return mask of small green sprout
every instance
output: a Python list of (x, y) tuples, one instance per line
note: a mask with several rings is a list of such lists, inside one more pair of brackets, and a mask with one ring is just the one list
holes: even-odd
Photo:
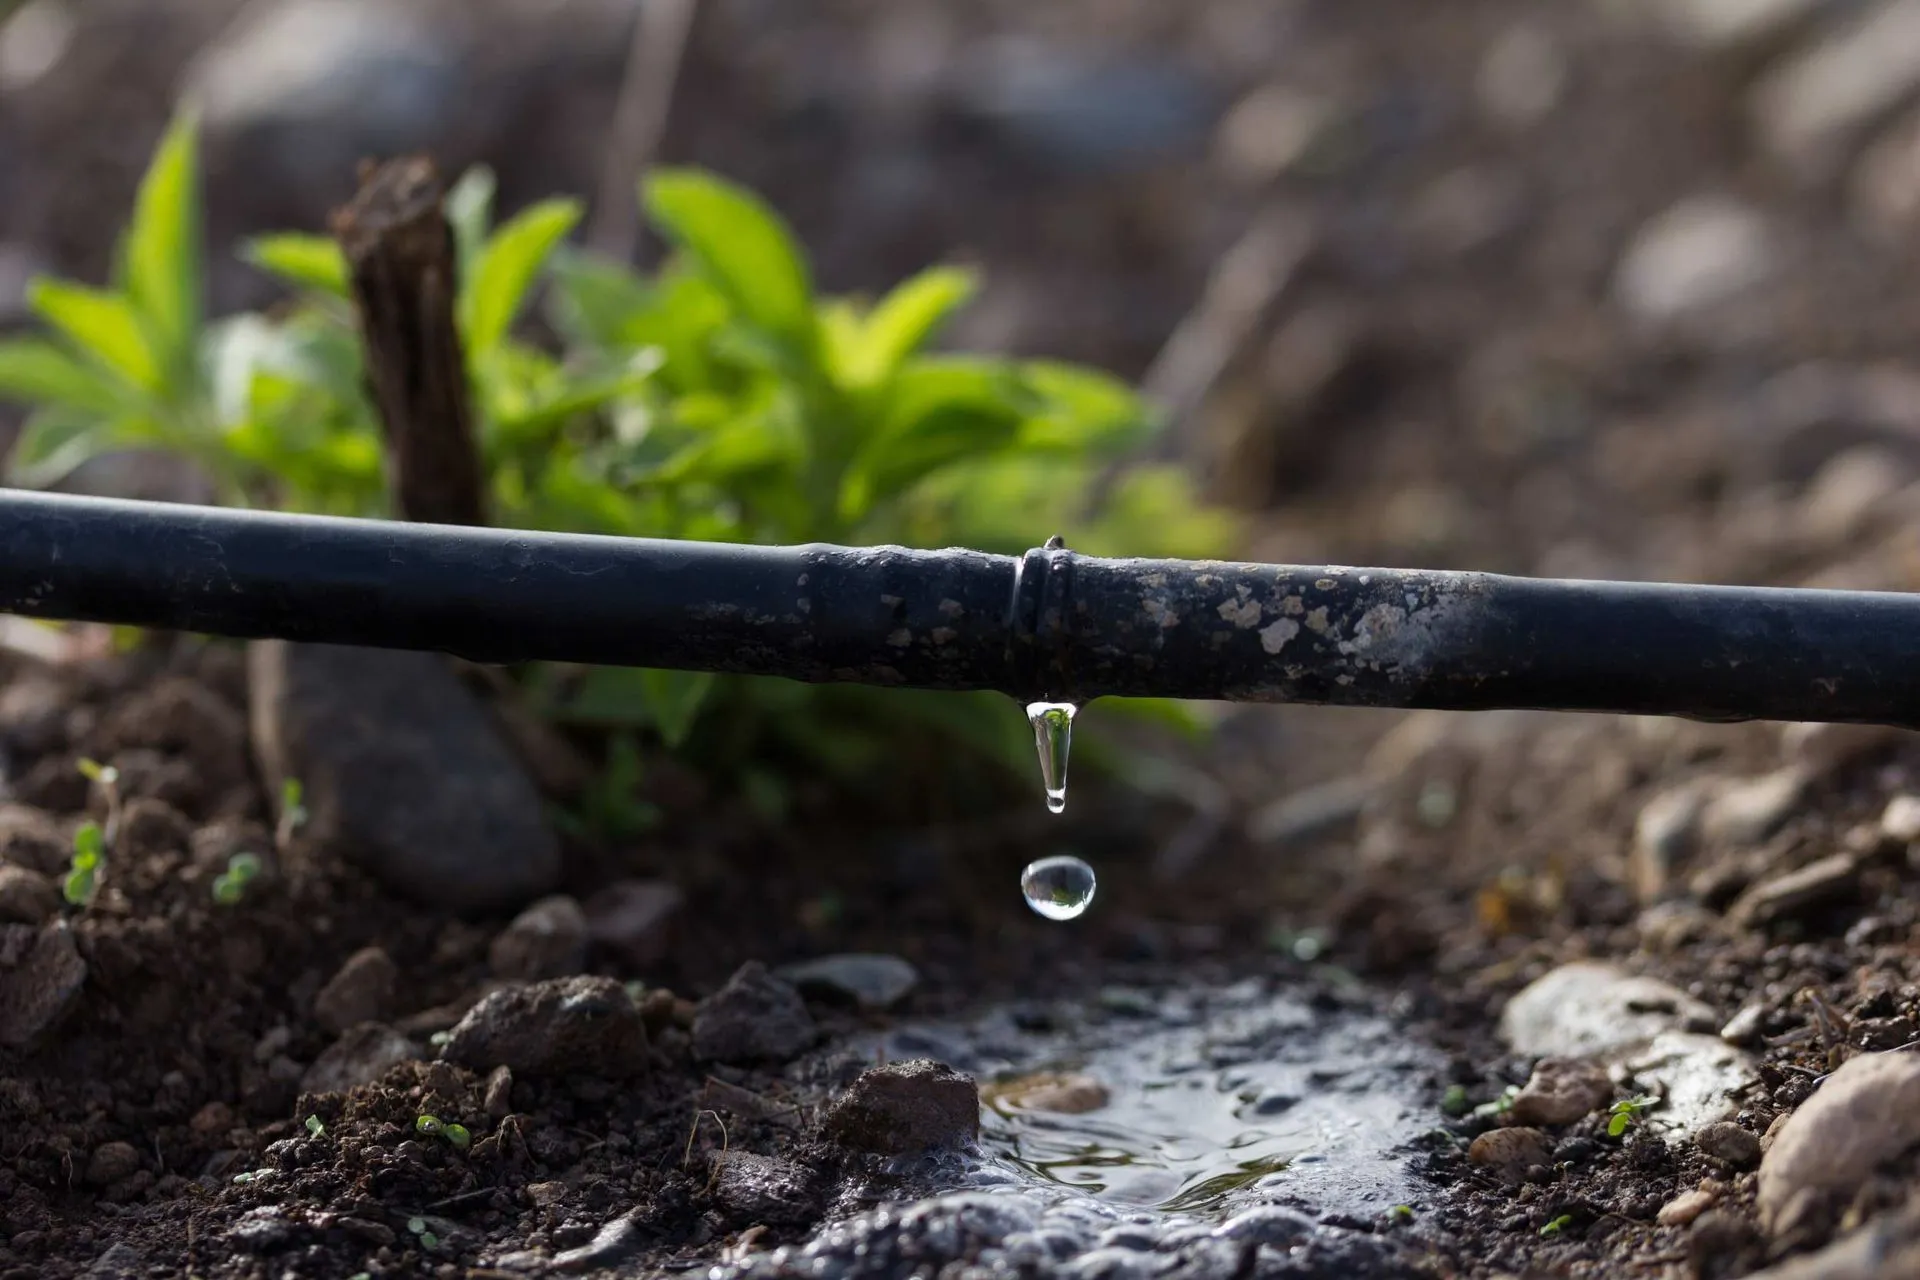
[(1641, 1113), (1657, 1105), (1661, 1099), (1650, 1095), (1641, 1095), (1615, 1102), (1609, 1110), (1608, 1137), (1617, 1139), (1623, 1136), (1632, 1125), (1638, 1122)]
[(460, 1150), (465, 1150), (470, 1146), (471, 1140), (470, 1132), (462, 1125), (455, 1123), (447, 1123), (443, 1130), (443, 1135), (452, 1146)]
[(1470, 1114), (1475, 1119), (1492, 1119), (1500, 1117), (1510, 1111), (1520, 1090), (1519, 1085), (1507, 1085), (1497, 1098), (1473, 1108)]
[(1541, 1228), (1539, 1233), (1541, 1237), (1556, 1237), (1573, 1224), (1573, 1214), (1562, 1214), (1550, 1221)]
[(1464, 1085), (1455, 1084), (1448, 1087), (1441, 1100), (1440, 1108), (1444, 1114), (1456, 1118), (1466, 1115), (1473, 1108)]
[(236, 905), (243, 899), (248, 885), (260, 874), (263, 864), (257, 855), (243, 852), (233, 855), (229, 861), (227, 870), (215, 879), (212, 886), (212, 894), (215, 901), (224, 906)]
[(471, 1133), (465, 1126), (454, 1122), (445, 1122), (435, 1116), (428, 1114), (422, 1114), (416, 1118), (415, 1131), (423, 1135), (443, 1138), (457, 1150), (465, 1150), (471, 1145)]
[(429, 1136), (441, 1136), (445, 1126), (439, 1118), (429, 1114), (423, 1114), (417, 1117), (415, 1124), (415, 1129), (418, 1133)]
[(303, 784), (298, 778), (288, 777), (282, 783), (280, 799), (280, 810), (275, 832), (276, 847), (284, 851), (289, 844), (295, 832), (307, 822), (308, 814), (303, 802), (304, 796)]
[(409, 1218), (408, 1227), (409, 1232), (415, 1235), (419, 1235), (426, 1232), (427, 1225), (424, 1219), (419, 1217)]
[(1413, 1221), (1415, 1214), (1411, 1206), (1403, 1204), (1391, 1206), (1388, 1212), (1389, 1219), (1397, 1223), (1407, 1223)]
[(415, 1217), (408, 1220), (408, 1229), (410, 1233), (417, 1237), (422, 1247), (427, 1250), (431, 1250), (438, 1246), (438, 1237), (428, 1229), (428, 1225), (424, 1219), (419, 1217)]
[(315, 1114), (309, 1114), (304, 1123), (304, 1127), (310, 1135), (317, 1138), (325, 1134), (325, 1125)]
[(436, 1031), (429, 1037), (429, 1041), (432, 1046), (438, 1048), (451, 1043), (454, 1037), (452, 1031), (448, 1030)]
[(106, 849), (105, 833), (99, 823), (88, 821), (76, 829), (73, 841), (73, 854), (70, 869), (63, 883), (63, 895), (68, 903), (77, 906), (86, 906), (91, 902), (96, 892), (99, 875), (103, 867)]
[(77, 763), (77, 768), (80, 773), (91, 781), (104, 788), (116, 785), (119, 777), (117, 769), (89, 758), (82, 758)]
[(266, 1180), (274, 1170), (264, 1168), (244, 1172), (234, 1175), (231, 1180), (234, 1185), (247, 1185), (257, 1181)]

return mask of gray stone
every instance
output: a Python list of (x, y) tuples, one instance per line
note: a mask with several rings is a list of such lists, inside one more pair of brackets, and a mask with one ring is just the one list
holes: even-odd
[(1879, 821), (1879, 830), (1887, 839), (1910, 844), (1920, 839), (1920, 796), (1901, 794), (1890, 799)]
[(1701, 818), (1702, 836), (1712, 843), (1726, 845), (1753, 845), (1765, 840), (1780, 829), (1800, 805), (1811, 780), (1809, 770), (1795, 764), (1763, 776), (1732, 782), (1719, 789), (1711, 798)]
[(1845, 1202), (1880, 1165), (1920, 1142), (1920, 1057), (1905, 1053), (1879, 1053), (1860, 1056), (1843, 1063), (1782, 1125), (1761, 1161), (1757, 1202), (1764, 1222), (1775, 1231), (1802, 1212), (1807, 1201)]
[(1739, 296), (1768, 277), (1776, 264), (1772, 233), (1762, 214), (1728, 197), (1689, 196), (1643, 225), (1621, 258), (1615, 281), (1616, 296), (1628, 313), (1645, 323), (1661, 324), (1676, 321)]
[(847, 953), (828, 956), (784, 967), (777, 971), (777, 976), (792, 984), (804, 995), (851, 1003), (870, 1010), (890, 1009), (906, 998), (919, 981), (918, 971), (911, 963), (899, 957), (885, 954)]
[(648, 1037), (640, 1013), (622, 985), (611, 978), (578, 976), (509, 987), (491, 993), (475, 1005), (453, 1029), (441, 1055), (447, 1060), (483, 1073), (505, 1065), (516, 1077), (531, 1078), (573, 1075), (627, 1078), (646, 1069)]
[(1510, 1116), (1516, 1124), (1551, 1127), (1571, 1124), (1609, 1104), (1616, 1089), (1606, 1070), (1597, 1064), (1576, 1059), (1546, 1058), (1537, 1063), (1526, 1085), (1513, 1100)]
[(1496, 123), (1513, 130), (1530, 126), (1550, 113), (1562, 98), (1568, 77), (1567, 56), (1553, 36), (1541, 27), (1519, 23), (1507, 27), (1493, 40), (1483, 56), (1476, 75), (1475, 92), (1481, 111)]
[(1523, 1182), (1532, 1168), (1551, 1166), (1553, 1145), (1548, 1135), (1537, 1129), (1526, 1127), (1495, 1128), (1480, 1135), (1470, 1144), (1467, 1155), (1470, 1162), (1489, 1167), (1505, 1181), (1513, 1185)]
[(1643, 806), (1636, 819), (1628, 863), (1628, 880), (1637, 900), (1643, 905), (1654, 902), (1667, 891), (1673, 865), (1687, 853), (1695, 838), (1708, 796), (1708, 788), (1698, 780), (1658, 793)]
[(579, 904), (569, 896), (557, 895), (539, 900), (518, 915), (490, 944), (488, 955), (490, 969), (497, 978), (514, 981), (536, 981), (573, 975), (585, 967), (588, 945), (588, 921)]
[(22, 867), (0, 862), (0, 923), (39, 925), (59, 912), (62, 899), (59, 891), (48, 877)]
[(1745, 1006), (1724, 1025), (1720, 1032), (1721, 1038), (1730, 1044), (1743, 1047), (1751, 1047), (1761, 1041), (1766, 1008), (1758, 1003)]
[(1649, 1044), (1623, 1057), (1623, 1065), (1640, 1087), (1662, 1099), (1655, 1122), (1670, 1144), (1678, 1144), (1711, 1123), (1723, 1120), (1737, 1109), (1737, 1097), (1754, 1082), (1755, 1070), (1751, 1057), (1715, 1035), (1674, 1029), (1656, 1036)]
[(718, 1157), (719, 1166), (714, 1176), (714, 1197), (732, 1216), (752, 1223), (799, 1224), (810, 1222), (819, 1215), (814, 1181), (808, 1169), (790, 1160), (745, 1152), (729, 1152)]
[(309, 817), (305, 835), (316, 847), (356, 861), (391, 888), (419, 902), (461, 912), (516, 905), (550, 890), (560, 873), (560, 852), (537, 793), (477, 700), (438, 655), (263, 641), (249, 647), (253, 740), (263, 773), (273, 787), (289, 775), (303, 780)]
[(811, 1045), (817, 1032), (802, 998), (791, 985), (773, 976), (756, 960), (743, 965), (721, 989), (700, 1003), (692, 1027), (692, 1046), (697, 1059), (724, 1062), (791, 1059)]
[(822, 1133), (829, 1140), (853, 1149), (891, 1156), (916, 1154), (936, 1149), (959, 1147), (975, 1141), (979, 1131), (979, 1092), (974, 1080), (940, 1063), (922, 1059), (875, 1067), (863, 1073), (828, 1109), (822, 1121)]
[(1920, 1274), (1920, 1206), (1910, 1205), (1902, 1211), (1878, 1216), (1864, 1227), (1821, 1249), (1746, 1275), (1746, 1280), (1904, 1280)]
[(1761, 926), (1792, 918), (1841, 899), (1857, 889), (1859, 866), (1851, 854), (1837, 852), (1793, 871), (1769, 878), (1751, 886), (1728, 908), (1729, 922), (1741, 927)]
[(635, 969), (644, 969), (659, 962), (668, 950), (676, 917), (685, 902), (685, 894), (670, 882), (654, 880), (624, 880), (603, 887), (583, 903), (589, 941), (607, 950)]
[(300, 1081), (300, 1090), (305, 1093), (339, 1093), (377, 1081), (396, 1065), (424, 1057), (420, 1046), (395, 1028), (378, 1023), (365, 1022), (352, 1027), (322, 1053), (305, 1072)]
[(1719, 1201), (1719, 1194), (1707, 1189), (1695, 1188), (1679, 1194), (1665, 1204), (1659, 1211), (1656, 1218), (1658, 1225), (1666, 1227), (1680, 1227), (1690, 1225)]
[(564, 1272), (585, 1272), (613, 1266), (636, 1254), (647, 1242), (647, 1237), (640, 1229), (632, 1214), (625, 1214), (604, 1224), (591, 1241), (580, 1247), (564, 1251), (553, 1258), (551, 1265), (554, 1270)]
[(26, 924), (0, 925), (0, 1047), (19, 1049), (32, 1045), (61, 1020), (79, 999), (87, 977), (87, 965), (78, 952), (70, 929), (65, 921), (56, 921), (38, 929)]
[(1695, 1137), (1695, 1143), (1702, 1153), (1737, 1169), (1744, 1169), (1758, 1164), (1761, 1158), (1760, 1140), (1758, 1136), (1734, 1123), (1722, 1121), (1704, 1126)]
[(370, 946), (357, 951), (344, 962), (340, 969), (316, 995), (314, 1005), (315, 1018), (329, 1031), (339, 1034), (360, 1023), (378, 1021), (389, 1015), (399, 975), (398, 968), (382, 947)]
[(1920, 1), (1892, 0), (1872, 8), (1769, 74), (1755, 88), (1750, 106), (1762, 144), (1776, 157), (1811, 179), (1830, 175), (1844, 161), (1860, 133), (1894, 107), (1920, 84)]

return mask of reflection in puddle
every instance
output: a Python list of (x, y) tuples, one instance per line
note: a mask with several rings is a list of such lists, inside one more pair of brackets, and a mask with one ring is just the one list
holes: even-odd
[(934, 1055), (975, 1074), (982, 1082), (982, 1149), (1011, 1183), (1068, 1190), (1121, 1206), (1214, 1218), (1261, 1201), (1282, 1200), (1330, 1213), (1370, 1217), (1417, 1197), (1402, 1148), (1432, 1124), (1420, 1100), (1422, 1079), (1438, 1060), (1378, 1017), (1337, 1007), (1320, 1009), (1298, 994), (1251, 981), (1221, 990), (1163, 998), (1116, 992), (1091, 1007), (1065, 1006), (998, 1014), (969, 1025), (897, 1031), (884, 1046), (891, 1057)]

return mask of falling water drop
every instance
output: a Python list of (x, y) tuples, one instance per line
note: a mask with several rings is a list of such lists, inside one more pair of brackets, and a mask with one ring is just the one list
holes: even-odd
[(1066, 804), (1066, 790), (1072, 723), (1078, 707), (1070, 703), (1033, 702), (1026, 707), (1028, 718), (1033, 727), (1048, 807), (1055, 814), (1063, 812)]
[(1037, 913), (1051, 920), (1062, 921), (1076, 918), (1086, 910), (1095, 895), (1096, 879), (1093, 869), (1080, 858), (1062, 855), (1045, 858), (1029, 864), (1022, 873), (1021, 888), (1028, 905)]

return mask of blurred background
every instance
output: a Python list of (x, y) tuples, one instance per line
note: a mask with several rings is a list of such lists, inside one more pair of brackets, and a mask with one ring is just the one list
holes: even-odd
[[(830, 290), (877, 290), (934, 261), (980, 265), (986, 288), (949, 337), (956, 347), (1072, 357), (1139, 379), (1177, 412), (1167, 448), (1205, 477), (1213, 495), (1253, 513), (1245, 555), (1262, 559), (1439, 565), (1553, 574), (1913, 587), (1920, 565), (1906, 536), (1920, 462), (1915, 225), (1920, 218), (1920, 0), (1051, 0), (1046, 5), (986, 0), (700, 0), (656, 156), (710, 168), (758, 189), (796, 225)], [(363, 157), (425, 148), (451, 173), (480, 161), (498, 170), (503, 212), (552, 193), (598, 191), (641, 5), (613, 0), (0, 0), (0, 326), (24, 325), (23, 287), (37, 271), (102, 280), (136, 182), (177, 100), (197, 100), (204, 114), (216, 309), (260, 305), (276, 294), (229, 250), (249, 232), (323, 228)]]

